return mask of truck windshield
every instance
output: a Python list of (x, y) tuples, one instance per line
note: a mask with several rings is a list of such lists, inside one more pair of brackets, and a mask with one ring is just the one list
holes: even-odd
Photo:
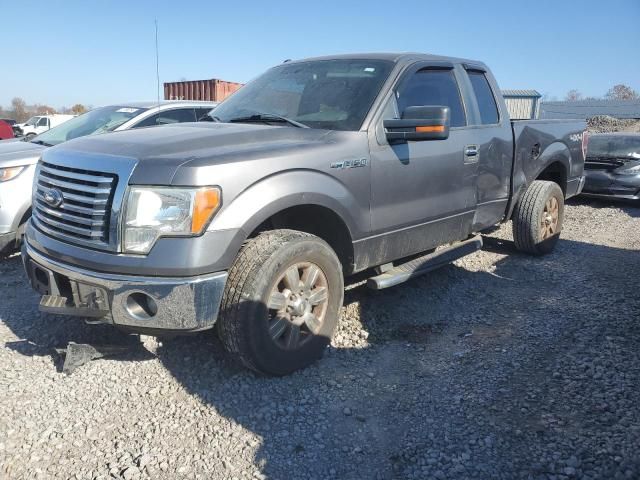
[(640, 159), (640, 135), (595, 135), (589, 138), (587, 157), (606, 157), (631, 158)]
[(129, 120), (139, 115), (147, 109), (143, 108), (121, 106), (110, 106), (94, 109), (89, 112), (69, 120), (58, 126), (47, 131), (35, 137), (32, 142), (53, 146), (75, 138), (94, 134), (110, 132), (117, 128)]
[(253, 115), (264, 116), (266, 124), (268, 115), (276, 115), (314, 128), (352, 131), (359, 130), (366, 115), (393, 67), (393, 62), (380, 60), (335, 59), (311, 61), (281, 65), (273, 68), (246, 85), (210, 113), (218, 120), (224, 122), (246, 119)]
[(36, 125), (40, 118), (41, 117), (36, 116), (35, 117), (31, 117), (30, 119), (26, 121), (24, 125), (27, 126), (32, 126)]

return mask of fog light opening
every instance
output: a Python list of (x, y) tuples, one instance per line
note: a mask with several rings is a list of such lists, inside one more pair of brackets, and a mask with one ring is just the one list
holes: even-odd
[(154, 299), (148, 295), (141, 292), (136, 292), (128, 295), (126, 302), (126, 308), (128, 313), (133, 317), (137, 319), (144, 320), (154, 317), (157, 313), (158, 309), (157, 305)]
[(47, 286), (49, 285), (49, 280), (48, 276), (43, 270), (39, 268), (35, 268), (35, 276), (36, 278), (42, 285)]

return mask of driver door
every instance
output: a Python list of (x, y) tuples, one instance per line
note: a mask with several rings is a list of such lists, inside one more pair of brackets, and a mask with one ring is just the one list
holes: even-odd
[[(460, 74), (452, 63), (417, 63), (401, 76), (376, 123), (375, 135), (370, 137), (372, 183), (371, 188), (371, 223), (373, 238), (378, 238), (380, 257), (373, 263), (381, 263), (427, 250), (446, 243), (464, 239), (470, 234), (476, 205), (476, 184), (478, 164), (472, 130), (467, 125), (467, 114), (458, 81)], [(408, 141), (401, 143), (389, 142), (382, 124), (385, 119), (402, 118), (402, 112), (410, 106), (448, 106), (451, 112), (449, 137), (443, 140)]]
[(35, 129), (37, 134), (42, 133), (48, 130), (49, 128), (49, 120), (47, 117), (44, 117), (40, 118), (37, 124)]

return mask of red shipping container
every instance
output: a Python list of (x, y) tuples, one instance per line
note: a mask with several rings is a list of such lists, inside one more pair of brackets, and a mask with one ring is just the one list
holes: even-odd
[(243, 84), (216, 79), (204, 80), (169, 82), (164, 83), (164, 96), (165, 100), (190, 100), (215, 101), (220, 102), (240, 88)]

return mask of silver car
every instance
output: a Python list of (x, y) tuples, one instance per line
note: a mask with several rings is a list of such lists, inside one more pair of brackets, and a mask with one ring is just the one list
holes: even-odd
[(161, 101), (160, 103), (150, 102), (125, 103), (97, 108), (33, 138), (26, 140), (17, 139), (0, 141), (0, 254), (14, 249), (20, 244), (25, 224), (31, 214), (32, 183), (36, 164), (44, 149), (83, 136), (157, 125), (211, 120), (208, 114), (217, 104), (213, 102), (183, 101)]

